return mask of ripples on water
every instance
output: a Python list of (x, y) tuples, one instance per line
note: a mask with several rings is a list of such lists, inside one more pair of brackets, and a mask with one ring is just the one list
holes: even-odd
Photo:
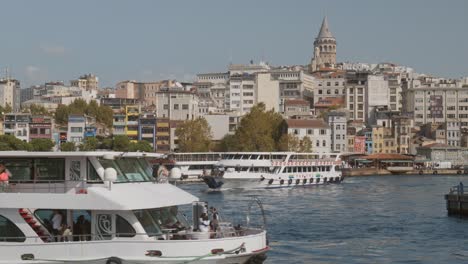
[[(267, 263), (422, 263), (468, 263), (468, 219), (447, 217), (444, 195), (451, 187), (468, 178), (461, 176), (379, 176), (377, 177), (364, 177), (348, 178), (341, 184), (292, 189), (281, 189), (253, 191), (228, 191), (220, 193), (206, 193), (204, 185), (182, 185), (181, 187), (218, 208), (222, 216), (238, 221), (244, 220), (249, 197), (256, 194), (263, 202), (267, 215), (269, 238), (272, 251), (268, 253)], [(261, 221), (258, 216), (252, 216), (253, 220)]]

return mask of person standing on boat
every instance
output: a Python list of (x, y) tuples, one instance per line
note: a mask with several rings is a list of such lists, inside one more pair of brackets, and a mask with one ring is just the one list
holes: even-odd
[(9, 182), (10, 173), (9, 172), (6, 168), (5, 164), (2, 162), (0, 162), (0, 190), (3, 192), (7, 189)]
[(62, 222), (63, 218), (61, 214), (58, 210), (54, 210), (53, 213), (51, 220), (52, 224), (52, 232), (57, 242), (58, 240), (59, 242), (59, 237), (62, 226)]
[(212, 219), (210, 224), (212, 229), (215, 233), (219, 226), (219, 215), (216, 208), (214, 207), (210, 207), (211, 217)]

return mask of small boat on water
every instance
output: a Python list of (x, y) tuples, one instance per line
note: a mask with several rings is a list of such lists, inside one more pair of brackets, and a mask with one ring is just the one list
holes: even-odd
[(343, 180), (341, 172), (342, 163), (340, 158), (340, 154), (332, 153), (306, 153), (284, 152), (241, 152), (237, 153), (223, 153), (220, 161), (217, 163), (215, 171), (219, 171), (218, 175), (206, 175), (203, 177), (206, 184), (212, 189), (256, 189), (287, 188), (300, 187), (333, 183), (339, 183)]
[[(202, 214), (206, 212), (206, 205), (198, 201), (198, 198), (172, 185), (154, 180), (151, 166), (147, 162), (148, 157), (159, 158), (158, 154), (109, 152), (34, 152), (10, 151), (0, 153), (0, 161), (4, 164), (10, 175), (8, 184), (4, 184), (0, 196), (0, 263), (18, 264), (45, 263), (100, 263), (105, 264), (142, 263), (226, 263), (252, 264), (262, 263), (269, 248), (266, 239), (266, 231), (262, 228), (235, 226), (227, 222), (221, 222), (216, 230), (201, 232), (200, 223)], [(192, 223), (183, 215), (181, 207), (192, 206)]]

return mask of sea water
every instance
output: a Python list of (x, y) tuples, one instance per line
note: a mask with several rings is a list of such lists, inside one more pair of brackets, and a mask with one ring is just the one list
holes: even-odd
[[(340, 184), (333, 184), (301, 188), (245, 191), (231, 190), (220, 192), (206, 192), (206, 187), (201, 184), (179, 186), (218, 209), (222, 218), (244, 224), (249, 202), (252, 197), (258, 197), (262, 202), (266, 213), (268, 236), (271, 248), (266, 263), (468, 263), (468, 219), (448, 217), (444, 197), (451, 187), (464, 180), (468, 185), (468, 176), (368, 176), (362, 177), (347, 178)], [(254, 204), (251, 208), (250, 224), (262, 224), (260, 210)]]

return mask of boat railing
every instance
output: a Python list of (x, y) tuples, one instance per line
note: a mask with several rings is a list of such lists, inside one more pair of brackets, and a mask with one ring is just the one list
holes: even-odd
[(176, 232), (170, 232), (169, 229), (163, 231), (163, 233), (154, 234), (140, 233), (120, 233), (90, 234), (86, 234), (56, 235), (32, 236), (0, 236), (0, 242), (14, 242), (23, 243), (27, 240), (37, 242), (55, 243), (101, 241), (107, 241), (115, 239), (125, 239), (134, 240), (136, 236), (145, 237), (149, 236), (159, 240), (201, 240), (216, 239), (240, 237), (260, 234), (264, 229), (246, 228), (242, 227), (231, 231), (217, 231), (203, 232), (187, 230), (187, 231), (184, 230)]
[(462, 182), (460, 182), (459, 185), (453, 186), (450, 188), (450, 194), (452, 194), (463, 195), (464, 193), (464, 187)]
[(91, 184), (102, 184), (102, 181), (78, 180), (14, 180), (10, 180), (8, 184), (3, 188), (3, 192), (12, 193), (19, 193), (23, 192), (28, 193), (65, 193), (70, 191), (74, 189), (78, 193), (82, 193), (86, 192), (86, 188)]

